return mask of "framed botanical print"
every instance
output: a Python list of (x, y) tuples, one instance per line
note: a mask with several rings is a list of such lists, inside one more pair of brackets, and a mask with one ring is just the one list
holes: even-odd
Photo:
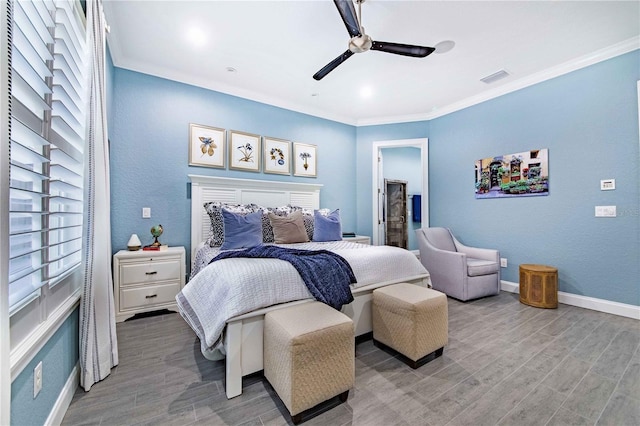
[(220, 168), (225, 168), (225, 150), (226, 146), (225, 141), (225, 130), (218, 128), (190, 123), (189, 128), (189, 165)]
[(260, 172), (260, 136), (253, 134), (231, 130), (229, 138), (229, 168), (231, 169)]
[(294, 143), (293, 146), (294, 175), (296, 176), (317, 177), (317, 145), (312, 145), (300, 143)]
[(268, 173), (289, 175), (291, 168), (291, 142), (285, 140), (268, 137), (263, 137), (262, 143), (264, 148), (263, 165), (263, 169), (264, 173)]

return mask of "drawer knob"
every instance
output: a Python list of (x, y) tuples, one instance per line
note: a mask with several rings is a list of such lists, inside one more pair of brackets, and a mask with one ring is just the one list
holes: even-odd
[(155, 294), (151, 295), (145, 296), (146, 299), (150, 299), (158, 296), (156, 295), (158, 294)]
[(157, 274), (157, 271), (150, 271), (152, 272), (147, 272), (144, 274), (148, 275), (152, 275)]

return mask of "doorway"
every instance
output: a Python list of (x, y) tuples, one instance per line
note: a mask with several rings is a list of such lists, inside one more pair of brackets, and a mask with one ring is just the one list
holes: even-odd
[(395, 246), (408, 249), (407, 202), (407, 181), (384, 179), (385, 184), (384, 188), (385, 200), (383, 221), (385, 225), (385, 245)]
[(421, 227), (429, 227), (428, 169), (428, 138), (420, 138), (418, 139), (413, 139), (382, 141), (374, 142), (372, 153), (372, 199), (373, 227), (372, 244), (379, 245), (385, 243), (385, 228), (383, 220), (384, 216), (384, 162), (382, 154), (382, 149), (393, 148), (403, 148), (410, 147), (419, 148), (420, 156), (420, 173), (421, 177), (420, 190), (421, 195), (420, 200), (421, 222)]

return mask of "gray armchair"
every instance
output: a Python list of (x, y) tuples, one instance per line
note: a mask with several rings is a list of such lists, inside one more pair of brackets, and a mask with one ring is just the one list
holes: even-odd
[(500, 290), (500, 255), (498, 250), (469, 247), (459, 243), (448, 228), (424, 228), (416, 230), (420, 254), (420, 261), (430, 273), (432, 282), (433, 288), (446, 294), (451, 297), (464, 301), (497, 294)]

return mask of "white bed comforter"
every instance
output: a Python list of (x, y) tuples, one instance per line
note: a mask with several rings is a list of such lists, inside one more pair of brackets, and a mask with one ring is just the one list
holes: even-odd
[[(258, 259), (232, 258), (217, 261), (205, 267), (194, 265), (197, 271), (176, 298), (181, 314), (200, 338), (202, 354), (211, 359), (220, 358), (216, 350), (221, 347), (223, 331), (227, 321), (234, 317), (262, 308), (281, 303), (311, 298), (312, 296), (295, 268), (288, 262), (276, 259)], [(399, 282), (428, 276), (428, 272), (411, 252), (400, 248), (388, 246), (371, 246), (341, 241), (329, 243), (309, 243), (282, 245), (302, 249), (324, 249), (332, 251), (343, 257), (351, 266), (357, 281), (352, 287), (356, 288), (376, 283), (389, 282)], [(210, 259), (219, 252), (217, 249), (205, 248)], [(204, 263), (200, 254), (195, 258)]]

